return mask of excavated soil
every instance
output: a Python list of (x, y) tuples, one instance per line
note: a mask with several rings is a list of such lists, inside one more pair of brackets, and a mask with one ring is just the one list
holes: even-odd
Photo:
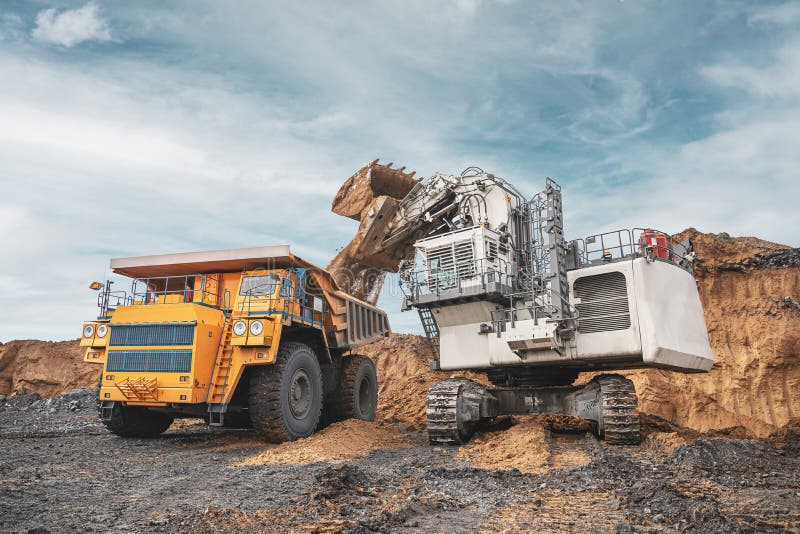
[(99, 369), (82, 361), (85, 349), (81, 348), (77, 341), (48, 342), (35, 340), (21, 340), (0, 344), (0, 395), (34, 393), (44, 396), (53, 396), (70, 389), (95, 386), (99, 376)]
[(458, 450), (457, 458), (466, 461), (473, 466), (486, 469), (512, 469), (527, 473), (539, 473), (554, 469), (568, 469), (587, 465), (596, 451), (594, 438), (581, 431), (582, 426), (569, 427), (563, 424), (558, 425), (561, 431), (552, 432), (553, 426), (548, 424), (548, 420), (540, 417), (515, 417), (499, 423), (493, 428), (487, 428)]
[(240, 466), (289, 463), (298, 464), (318, 462), (338, 463), (367, 453), (374, 450), (405, 447), (409, 444), (397, 430), (382, 427), (374, 423), (357, 420), (346, 420), (334, 424), (307, 438), (270, 447), (260, 454), (243, 460)]
[(358, 349), (359, 353), (371, 358), (375, 364), (379, 387), (377, 420), (387, 424), (396, 424), (403, 428), (422, 430), (425, 425), (425, 403), (429, 387), (434, 384), (449, 377), (448, 373), (432, 371), (429, 364), (433, 361), (433, 350), (428, 340), (420, 336), (393, 334), (382, 340)]

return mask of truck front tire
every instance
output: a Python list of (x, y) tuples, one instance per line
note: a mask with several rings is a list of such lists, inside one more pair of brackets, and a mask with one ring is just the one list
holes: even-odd
[(170, 427), (174, 420), (171, 416), (162, 412), (153, 411), (139, 406), (124, 406), (120, 403), (114, 403), (111, 414), (111, 418), (102, 422), (110, 432), (120, 436), (125, 437), (153, 438), (160, 435)]
[(268, 442), (279, 443), (309, 436), (316, 430), (319, 424), (323, 402), (323, 389), (321, 369), (315, 353), (307, 344), (291, 342), (282, 344), (279, 348), (275, 364), (256, 367), (251, 374), (249, 396), (249, 414), (253, 427), (260, 436)]

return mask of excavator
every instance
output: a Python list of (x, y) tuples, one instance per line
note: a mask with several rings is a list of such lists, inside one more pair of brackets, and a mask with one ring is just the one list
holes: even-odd
[[(455, 376), (431, 386), (426, 403), (427, 432), (431, 445), (466, 443), (482, 422), (504, 415), (557, 414), (576, 416), (591, 422), (598, 436), (611, 444), (639, 444), (638, 398), (632, 381), (611, 371), (642, 368), (656, 368), (685, 373), (708, 372), (714, 361), (694, 276), (691, 244), (678, 242), (666, 233), (648, 227), (614, 230), (568, 240), (564, 236), (562, 191), (558, 183), (547, 177), (544, 189), (528, 197), (506, 179), (472, 166), (455, 175), (438, 173), (423, 179), (375, 160), (349, 178), (334, 197), (333, 212), (360, 221), (356, 237), (339, 254), (328, 268), (356, 297), (375, 303), (386, 272), (397, 272), (404, 296), (403, 311), (417, 309), (426, 336), (437, 350), (432, 369), (486, 373), (485, 383)], [(575, 385), (579, 372), (597, 372), (587, 384)]]

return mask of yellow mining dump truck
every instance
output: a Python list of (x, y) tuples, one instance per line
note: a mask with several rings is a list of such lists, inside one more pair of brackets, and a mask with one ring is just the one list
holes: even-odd
[(98, 292), (99, 318), (83, 325), (81, 345), (87, 348), (84, 361), (102, 366), (98, 405), (103, 423), (116, 435), (132, 437), (154, 437), (166, 431), (176, 417), (204, 417), (211, 426), (252, 426), (266, 441), (281, 442), (308, 436), (324, 424), (346, 418), (374, 420), (377, 402), (377, 380), (374, 365), (368, 358), (350, 353), (352, 349), (385, 336), (390, 332), (386, 313), (339, 290), (329, 273), (291, 254), (288, 246), (266, 247), (113, 259), (110, 266), (115, 273), (132, 278), (131, 291), (112, 291), (112, 282), (91, 284)]

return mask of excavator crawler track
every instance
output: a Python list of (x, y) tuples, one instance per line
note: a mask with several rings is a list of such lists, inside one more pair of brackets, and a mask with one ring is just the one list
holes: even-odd
[(610, 374), (595, 378), (601, 389), (602, 407), (602, 421), (599, 428), (600, 434), (608, 444), (631, 445), (639, 444), (641, 440), (640, 429), (640, 420), (638, 412), (638, 398), (632, 381), (620, 375)]
[(465, 421), (463, 415), (463, 400), (465, 394), (474, 397), (485, 394), (485, 389), (481, 384), (465, 378), (451, 378), (434, 385), (429, 389), (426, 405), (427, 431), (430, 445), (458, 445), (467, 442), (474, 430), (475, 423), (471, 421)]

